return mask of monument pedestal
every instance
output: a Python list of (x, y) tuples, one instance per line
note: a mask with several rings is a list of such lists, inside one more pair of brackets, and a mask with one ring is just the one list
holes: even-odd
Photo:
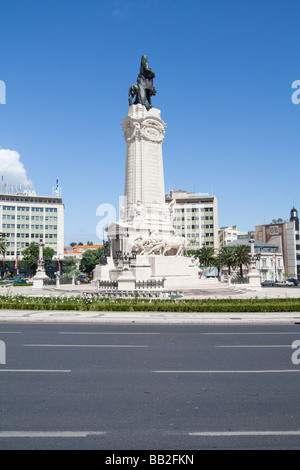
[(125, 268), (117, 279), (118, 286), (118, 290), (124, 290), (131, 291), (135, 290), (136, 286), (136, 280), (132, 272), (129, 268)]
[(261, 283), (260, 274), (256, 266), (257, 256), (256, 254), (255, 256), (255, 240), (253, 236), (252, 235), (249, 241), (250, 243), (250, 250), (251, 254), (250, 259), (250, 267), (249, 272), (247, 276), (249, 280), (249, 287), (252, 287), (256, 289), (261, 287)]
[(251, 272), (249, 272), (247, 276), (249, 280), (249, 282), (248, 286), (251, 287), (257, 288), (261, 288), (261, 281), (259, 272), (256, 270)]
[(36, 273), (34, 277), (33, 278), (33, 288), (42, 288), (44, 284), (44, 281), (49, 279), (45, 272), (44, 265), (43, 253), (43, 249), (44, 243), (43, 245), (42, 240), (39, 244), (39, 254), (38, 265)]
[(47, 275), (42, 275), (42, 273), (38, 273), (40, 274), (36, 274), (33, 278), (33, 288), (42, 288), (44, 285), (44, 281), (49, 279)]

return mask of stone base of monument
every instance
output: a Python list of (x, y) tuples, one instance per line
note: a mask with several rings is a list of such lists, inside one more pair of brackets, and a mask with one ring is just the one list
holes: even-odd
[(116, 281), (118, 284), (118, 289), (125, 290), (131, 290), (135, 289), (136, 282), (147, 282), (164, 280), (164, 288), (169, 289), (180, 287), (196, 286), (199, 282), (199, 270), (198, 266), (194, 265), (190, 258), (182, 256), (167, 256), (137, 255), (135, 260), (131, 264), (130, 268), (123, 269), (113, 265), (110, 258), (107, 266), (96, 266), (94, 273), (94, 278), (103, 281)]
[(42, 288), (44, 285), (44, 281), (49, 279), (45, 272), (46, 271), (37, 271), (34, 277), (33, 278), (33, 288)]
[[(93, 278), (94, 280), (99, 279), (109, 281), (107, 280), (112, 280), (111, 277), (111, 271), (115, 269), (115, 266), (112, 258), (108, 256), (107, 260), (107, 264), (105, 265), (96, 265), (95, 269), (93, 271)], [(120, 272), (118, 272), (118, 277), (120, 274)]]
[(261, 281), (259, 272), (256, 270), (252, 272), (250, 271), (247, 277), (248, 277), (249, 281), (249, 284), (246, 284), (245, 287), (258, 289), (256, 288), (261, 288)]
[(136, 289), (136, 280), (131, 270), (127, 268), (125, 268), (121, 273), (117, 279), (118, 290), (121, 291), (132, 291)]

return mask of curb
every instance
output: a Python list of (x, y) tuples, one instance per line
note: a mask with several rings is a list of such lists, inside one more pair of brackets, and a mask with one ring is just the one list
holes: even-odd
[(236, 325), (247, 324), (300, 324), (300, 312), (294, 312), (274, 313), (270, 312), (256, 313), (220, 312), (210, 313), (182, 313), (132, 312), (96, 312), (90, 311), (86, 312), (74, 311), (49, 311), (45, 310), (41, 311), (33, 310), (0, 310), (0, 324), (9, 323), (54, 323), (121, 324), (181, 324), (191, 325), (196, 324), (201, 325), (232, 324)]

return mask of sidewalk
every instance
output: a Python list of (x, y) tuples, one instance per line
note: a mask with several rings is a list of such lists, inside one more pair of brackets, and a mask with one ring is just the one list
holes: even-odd
[(0, 323), (14, 322), (43, 323), (68, 323), (123, 324), (226, 324), (291, 324), (300, 323), (300, 312), (268, 313), (265, 312), (261, 313), (199, 313), (195, 312), (191, 313), (177, 312), (97, 312), (89, 311), (85, 312), (73, 311), (59, 311), (15, 310), (0, 310)]

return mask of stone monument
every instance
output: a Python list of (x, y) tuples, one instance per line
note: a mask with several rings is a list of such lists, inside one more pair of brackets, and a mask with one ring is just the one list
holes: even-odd
[(253, 236), (252, 235), (249, 241), (250, 243), (250, 264), (249, 271), (247, 276), (249, 280), (249, 287), (260, 288), (261, 288), (261, 283), (260, 274), (256, 266), (257, 257), (255, 254), (254, 246), (255, 240)]
[(97, 266), (94, 272), (94, 279), (117, 281), (120, 289), (121, 285), (133, 287), (136, 282), (143, 281), (164, 280), (164, 288), (176, 288), (198, 280), (198, 264), (196, 260), (182, 256), (187, 245), (187, 240), (176, 233), (173, 227), (173, 208), (175, 201), (167, 204), (165, 198), (162, 147), (166, 129), (166, 125), (161, 118), (161, 111), (152, 106), (151, 97), (157, 93), (153, 85), (154, 72), (149, 66), (147, 56), (143, 55), (141, 61), (140, 72), (137, 79), (137, 84), (130, 87), (128, 96), (129, 104), (128, 113), (122, 123), (123, 132), (126, 143), (126, 158), (124, 203), (121, 208), (119, 221), (111, 224), (107, 230), (108, 237), (110, 244), (110, 256), (107, 266)]
[(33, 278), (33, 288), (42, 288), (44, 284), (44, 281), (49, 279), (45, 271), (45, 263), (43, 257), (43, 250), (44, 244), (41, 239), (39, 246), (39, 257), (37, 266), (37, 270), (35, 275)]

